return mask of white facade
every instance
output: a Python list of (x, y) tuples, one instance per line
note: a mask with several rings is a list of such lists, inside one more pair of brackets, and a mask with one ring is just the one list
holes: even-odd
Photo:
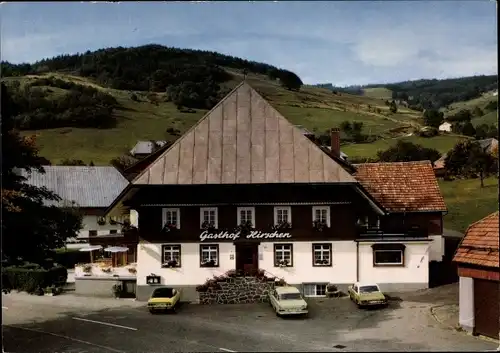
[(429, 277), (429, 258), (430, 242), (409, 242), (405, 244), (404, 258), (404, 266), (374, 266), (372, 243), (360, 243), (359, 250), (359, 266), (360, 282), (374, 282), (380, 285), (382, 289), (389, 287), (393, 284), (423, 284), (428, 285)]
[(438, 129), (440, 130), (438, 131), (451, 132), (452, 128), (452, 124), (448, 122), (445, 122), (441, 124)]
[(119, 233), (121, 233), (121, 225), (117, 224), (113, 225), (109, 223), (109, 220), (106, 220), (106, 222), (103, 226), (98, 224), (98, 220), (101, 216), (91, 215), (84, 215), (82, 220), (82, 224), (83, 228), (79, 232), (77, 238), (78, 240), (87, 239), (90, 237), (90, 231), (97, 231), (97, 236), (110, 236), (110, 231), (115, 230)]
[[(410, 283), (421, 288), (427, 288), (429, 275), (428, 271), (430, 242), (411, 242), (403, 243), (406, 247), (404, 254), (404, 266), (374, 266), (372, 243), (359, 243), (359, 261), (356, 257), (357, 245), (355, 241), (340, 241), (324, 242), (288, 242), (293, 245), (293, 267), (274, 267), (274, 244), (283, 244), (285, 243), (262, 242), (258, 247), (258, 268), (266, 271), (268, 276), (284, 278), (286, 282), (291, 284), (314, 283), (352, 284), (357, 281), (375, 282), (381, 284), (400, 284)], [(205, 245), (219, 244), (219, 267), (209, 268), (200, 267), (200, 243), (181, 243), (181, 268), (162, 268), (162, 245), (180, 245), (167, 243), (160, 244), (143, 242), (138, 245), (137, 260), (137, 286), (146, 285), (146, 276), (153, 274), (160, 276), (162, 284), (181, 286), (190, 286), (202, 284), (208, 279), (214, 276), (219, 276), (230, 270), (234, 270), (236, 265), (235, 245), (231, 243), (201, 243)], [(332, 256), (331, 266), (313, 267), (313, 244), (331, 244)], [(357, 266), (359, 262), (359, 279)]]

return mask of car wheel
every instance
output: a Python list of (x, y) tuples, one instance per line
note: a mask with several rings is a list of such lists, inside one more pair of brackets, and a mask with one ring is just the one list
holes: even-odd
[(155, 309), (149, 309), (149, 312), (152, 314), (156, 314), (157, 313)]
[(279, 312), (276, 311), (276, 315), (277, 317), (281, 317), (281, 314), (280, 316)]

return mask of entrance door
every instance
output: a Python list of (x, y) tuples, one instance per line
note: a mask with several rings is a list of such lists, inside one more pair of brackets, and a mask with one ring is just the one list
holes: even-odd
[(258, 244), (236, 244), (236, 271), (242, 271), (246, 274), (250, 274), (252, 275), (256, 273), (258, 269)]
[(499, 332), (500, 328), (499, 319), (500, 314), (499, 289), (500, 283), (497, 281), (492, 281), (474, 278), (474, 296), (475, 318), (475, 333), (490, 337), (495, 339), (499, 339)]

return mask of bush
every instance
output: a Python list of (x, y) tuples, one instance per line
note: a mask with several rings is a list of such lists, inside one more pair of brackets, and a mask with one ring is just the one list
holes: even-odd
[(418, 133), (419, 136), (428, 138), (433, 137), (439, 135), (439, 130), (433, 127), (429, 127), (429, 128), (422, 130), (421, 129)]
[(54, 252), (51, 256), (54, 262), (63, 267), (67, 268), (74, 268), (76, 264), (81, 263), (86, 263), (90, 262), (90, 256), (88, 252), (81, 252), (77, 250), (65, 250), (59, 251)]
[(66, 268), (59, 266), (53, 267), (47, 270), (40, 267), (34, 267), (32, 263), (30, 266), (35, 268), (26, 268), (26, 264), (18, 267), (14, 266), (2, 268), (2, 280), (4, 281), (2, 290), (7, 291), (14, 289), (20, 291), (24, 291), (31, 294), (36, 292), (39, 288), (45, 288), (57, 284), (66, 283), (67, 277), (67, 272)]

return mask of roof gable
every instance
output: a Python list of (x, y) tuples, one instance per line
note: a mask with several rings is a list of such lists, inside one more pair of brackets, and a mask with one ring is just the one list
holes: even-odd
[(354, 178), (334, 160), (307, 138), (299, 128), (295, 127), (244, 81), (232, 91), (145, 170), (131, 182), (135, 185), (152, 185), (231, 184), (283, 183), (314, 183), (357, 182)]
[(447, 209), (436, 179), (432, 165), (430, 161), (417, 161), (411, 162), (372, 163), (355, 164), (357, 171), (354, 176), (361, 184), (384, 208), (390, 212), (441, 212)]
[(463, 239), (459, 246), (453, 259), (455, 262), (483, 266), (500, 268), (499, 247), (499, 213), (498, 211), (469, 226)]
[(74, 201), (77, 207), (96, 208), (105, 208), (111, 205), (115, 199), (127, 186), (128, 182), (125, 178), (116, 168), (108, 166), (43, 166), (45, 173), (41, 173), (34, 169), (29, 173), (23, 170), (21, 174), (27, 178), (27, 183), (38, 187), (45, 187), (49, 190), (55, 193), (62, 199), (58, 202), (47, 202), (48, 205), (66, 206)]

